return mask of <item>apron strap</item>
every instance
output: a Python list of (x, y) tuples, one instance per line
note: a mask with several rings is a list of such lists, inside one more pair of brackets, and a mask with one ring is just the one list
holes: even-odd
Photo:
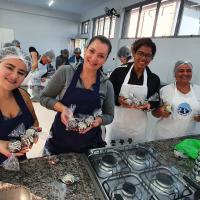
[[(134, 66), (132, 65), (129, 70), (126, 76), (123, 84), (128, 84), (128, 80), (129, 82), (131, 72)], [(146, 68), (143, 73), (143, 86), (146, 86), (147, 84), (147, 75)]]

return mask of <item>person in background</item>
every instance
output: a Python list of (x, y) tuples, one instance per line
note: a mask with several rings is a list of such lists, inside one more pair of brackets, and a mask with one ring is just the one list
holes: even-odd
[(21, 48), (21, 45), (19, 41), (17, 40), (13, 40), (12, 43), (13, 45), (19, 48)]
[(33, 62), (31, 69), (31, 70), (28, 75), (23, 82), (22, 85), (25, 86), (25, 85), (29, 87), (29, 92), (33, 101), (39, 101), (39, 98), (42, 85), (43, 84), (41, 83), (46, 81), (45, 75), (46, 76), (48, 72), (47, 69), (47, 64), (49, 64), (55, 59), (55, 55), (53, 50), (46, 51), (43, 55), (40, 56), (38, 52), (34, 47), (30, 47), (29, 49)]
[[(159, 97), (160, 79), (156, 74), (152, 73), (148, 66), (153, 59), (155, 55), (156, 51), (156, 46), (150, 38), (142, 38), (135, 41), (132, 46), (132, 54), (134, 59), (134, 63), (128, 63), (126, 67), (120, 67), (115, 69), (111, 74), (110, 79), (113, 85), (115, 93), (115, 116), (113, 121), (111, 125), (106, 126), (106, 141), (109, 146), (112, 140), (116, 140), (132, 138), (136, 142), (143, 142), (147, 140), (146, 133), (147, 117), (147, 113), (145, 112), (158, 106), (159, 104)], [(147, 99), (153, 96), (157, 96), (157, 101), (151, 101)]]
[(131, 61), (132, 56), (131, 55), (131, 51), (128, 46), (123, 46), (118, 50), (117, 55), (121, 63), (121, 66), (127, 66), (127, 63)]
[(79, 48), (75, 48), (74, 51), (74, 55), (69, 58), (69, 62), (70, 64), (75, 66), (76, 65), (81, 64), (79, 63), (83, 63), (84, 60), (81, 56), (81, 49)]
[[(30, 69), (31, 65), (31, 58), (20, 50), (19, 48), (12, 46), (0, 49), (0, 110), (0, 163), (7, 159), (10, 155), (8, 148), (9, 140), (14, 138), (12, 134), (21, 124), (27, 129), (31, 127), (31, 126), (38, 127), (39, 125), (32, 103), (28, 94), (23, 90), (19, 88), (22, 82)], [(16, 152), (16, 156), (24, 156), (28, 149), (24, 149), (17, 153)]]
[(64, 49), (60, 51), (61, 55), (57, 56), (56, 59), (56, 70), (62, 65), (67, 65), (70, 63), (68, 61), (69, 53), (68, 49)]
[(154, 132), (155, 134), (154, 136), (155, 140), (159, 139), (163, 139), (184, 136), (196, 133), (194, 132), (196, 123), (200, 121), (200, 86), (195, 84), (191, 84), (192, 74), (193, 67), (191, 62), (181, 60), (175, 63), (174, 70), (175, 82), (161, 88), (160, 92), (161, 102), (162, 100), (162, 105), (154, 111), (153, 110), (153, 115), (158, 118), (160, 118), (156, 125)]
[(12, 44), (13, 43), (7, 42), (5, 44), (4, 42), (3, 48), (12, 46), (16, 46)]
[[(41, 105), (49, 109), (54, 110), (57, 112), (55, 119), (51, 128), (51, 133), (52, 137), (46, 143), (45, 148), (52, 154), (56, 154), (68, 152), (84, 152), (91, 148), (96, 148), (104, 146), (105, 142), (102, 140), (101, 131), (101, 125), (105, 125), (111, 123), (113, 119), (114, 109), (114, 93), (112, 85), (106, 76), (102, 73), (100, 69), (107, 59), (111, 51), (112, 47), (110, 41), (106, 37), (98, 35), (92, 38), (87, 46), (85, 51), (84, 62), (76, 66), (69, 65), (58, 69), (42, 92), (40, 100)], [(93, 112), (97, 109), (102, 109), (102, 115), (96, 116), (89, 128), (84, 128), (80, 130), (66, 130), (66, 126), (69, 120), (69, 117), (73, 115), (76, 116), (80, 114), (89, 115), (93, 115)], [(69, 109), (71, 105), (75, 105), (76, 107), (73, 114)]]

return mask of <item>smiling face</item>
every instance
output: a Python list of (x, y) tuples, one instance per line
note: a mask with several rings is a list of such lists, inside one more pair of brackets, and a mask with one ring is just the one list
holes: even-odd
[(97, 70), (105, 63), (108, 55), (108, 52), (109, 48), (107, 44), (101, 42), (100, 40), (96, 39), (87, 47), (85, 51), (84, 62), (84, 67), (88, 68), (86, 69), (94, 70), (96, 71)]
[(27, 69), (25, 64), (22, 60), (14, 58), (9, 58), (0, 62), (0, 87), (5, 89), (8, 90), (12, 90), (16, 88), (18, 88), (25, 78), (25, 77), (27, 73)]
[(152, 58), (153, 58), (152, 51), (151, 47), (147, 46), (142, 46), (135, 52), (133, 52), (134, 62), (134, 66), (138, 69), (145, 69), (147, 65), (151, 62)]
[(192, 77), (192, 68), (187, 64), (183, 64), (179, 66), (176, 70), (175, 74), (175, 78), (177, 83), (189, 83), (191, 81)]

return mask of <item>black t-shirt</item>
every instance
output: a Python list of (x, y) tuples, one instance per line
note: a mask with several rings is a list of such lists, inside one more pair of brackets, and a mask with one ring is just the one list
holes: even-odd
[[(115, 94), (115, 104), (118, 105), (119, 105), (118, 99), (121, 88), (122, 85), (127, 74), (133, 63), (130, 63), (126, 66), (128, 67), (121, 67), (117, 68), (111, 73), (110, 77), (110, 81), (112, 82)], [(149, 67), (146, 67), (147, 75), (147, 89), (148, 87), (147, 98), (148, 98), (157, 93), (159, 94), (160, 84), (160, 80), (158, 76), (150, 71)], [(136, 74), (134, 70), (132, 70), (131, 73), (130, 78), (128, 82), (128, 84), (139, 85), (143, 85), (143, 75), (138, 79)], [(150, 101), (149, 103), (151, 104), (151, 108), (154, 108), (159, 106), (159, 101)]]

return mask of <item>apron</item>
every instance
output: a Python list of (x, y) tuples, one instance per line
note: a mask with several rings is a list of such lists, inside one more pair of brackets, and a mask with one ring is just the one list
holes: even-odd
[[(34, 120), (25, 102), (18, 89), (17, 89), (13, 91), (13, 94), (22, 112), (20, 115), (14, 118), (8, 119), (4, 119), (4, 118), (2, 114), (0, 110), (0, 140), (4, 140), (8, 141), (14, 139), (20, 139), (20, 134), (18, 130), (17, 132), (19, 133), (12, 134), (13, 132), (21, 127), (24, 127), (25, 129), (25, 130), (29, 128), (34, 124)], [(0, 155), (0, 164), (8, 158), (1, 154)], [(19, 158), (25, 158), (25, 156), (24, 156), (20, 157)]]
[[(61, 114), (60, 112), (56, 114), (51, 130), (52, 136), (46, 143), (45, 148), (52, 154), (57, 154), (71, 152), (85, 152), (91, 148), (96, 148), (104, 146), (105, 144), (102, 139), (101, 134), (101, 128), (99, 127), (93, 128), (85, 134), (80, 134), (75, 131), (67, 131), (65, 125), (61, 121)], [(61, 103), (68, 107), (72, 104), (77, 105), (73, 115), (82, 114), (92, 114), (95, 109), (101, 108), (100, 97), (99, 93), (100, 81), (100, 72), (97, 73), (97, 78), (96, 83), (93, 88), (93, 90), (90, 90), (82, 88), (78, 88), (76, 87), (78, 79), (80, 79), (80, 74), (82, 70), (82, 64), (80, 64), (75, 72), (71, 82), (62, 99)]]
[[(146, 133), (145, 133), (147, 122), (147, 115), (144, 111), (135, 109), (124, 108), (119, 106), (115, 106), (114, 120), (111, 124), (106, 126), (106, 139), (107, 145), (110, 145), (111, 140), (116, 140), (132, 138), (134, 142), (144, 142), (146, 139)], [(123, 96), (127, 98), (133, 95), (134, 93), (134, 96), (141, 100), (145, 100), (147, 96), (147, 74), (146, 70), (144, 71), (143, 76), (144, 76), (143, 85), (136, 85), (128, 84), (133, 67), (132, 66), (126, 76), (121, 88), (119, 96)]]
[(192, 85), (190, 85), (191, 91), (190, 89), (189, 95), (183, 96), (178, 92), (176, 85), (175, 86), (175, 90), (174, 97), (172, 101), (172, 114), (167, 118), (163, 118), (158, 121), (155, 128), (155, 139), (162, 139), (169, 138), (186, 136), (190, 134), (194, 134), (195, 127), (196, 123), (193, 119), (193, 118), (200, 110), (200, 105), (197, 99), (193, 89)]

